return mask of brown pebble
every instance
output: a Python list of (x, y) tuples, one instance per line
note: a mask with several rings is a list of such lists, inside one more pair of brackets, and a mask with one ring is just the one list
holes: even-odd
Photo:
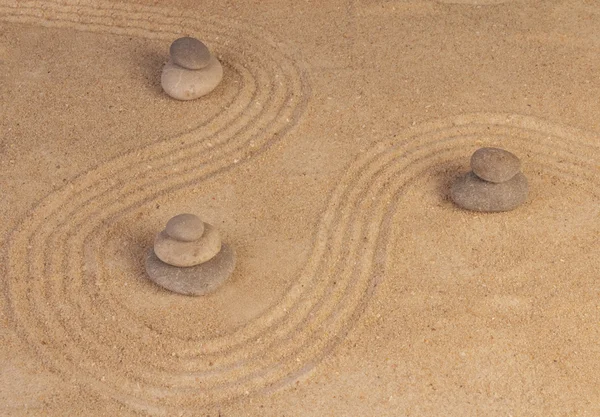
[(473, 172), (480, 178), (486, 181), (497, 183), (507, 181), (514, 177), (521, 169), (521, 162), (517, 156), (503, 149), (490, 147), (481, 148), (474, 152), (471, 158), (471, 167)]
[(191, 267), (207, 261), (216, 255), (221, 249), (221, 240), (219, 231), (208, 223), (204, 223), (204, 232), (200, 239), (189, 242), (185, 242), (171, 238), (163, 229), (157, 236), (154, 243), (154, 250), (158, 258), (169, 265), (181, 267)]
[(156, 255), (152, 249), (148, 250), (146, 256), (146, 271), (151, 281), (164, 288), (180, 294), (199, 296), (212, 292), (218, 288), (232, 273), (235, 267), (235, 251), (224, 243), (220, 252), (210, 260), (197, 266), (182, 268), (169, 265), (161, 261)]
[(161, 86), (166, 93), (173, 98), (186, 101), (196, 99), (209, 93), (215, 89), (221, 81), (223, 77), (223, 67), (215, 57), (211, 57), (209, 63), (205, 68), (198, 70), (189, 70), (177, 65), (171, 60), (164, 66), (161, 77)]
[(193, 214), (183, 213), (173, 217), (166, 223), (165, 232), (172, 238), (180, 241), (189, 242), (197, 240), (201, 238), (204, 232), (204, 223), (199, 217)]
[(174, 64), (187, 69), (196, 70), (205, 68), (209, 64), (211, 56), (209, 49), (205, 44), (197, 39), (190, 37), (183, 37), (174, 41), (171, 45), (169, 50), (171, 59)]
[(501, 183), (496, 183), (485, 181), (480, 178), (471, 171), (455, 181), (451, 189), (451, 198), (458, 206), (470, 210), (488, 212), (497, 212), (513, 210), (526, 201), (528, 194), (528, 183), (526, 178), (522, 173), (518, 173), (509, 180)]

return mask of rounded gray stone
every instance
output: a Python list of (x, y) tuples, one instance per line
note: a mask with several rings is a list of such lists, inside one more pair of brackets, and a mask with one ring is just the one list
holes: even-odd
[(481, 148), (474, 152), (471, 158), (471, 169), (478, 177), (486, 181), (497, 183), (507, 181), (514, 177), (521, 169), (521, 163), (518, 157), (510, 152), (503, 149), (490, 147)]
[(183, 213), (173, 217), (167, 222), (165, 230), (166, 234), (172, 238), (180, 241), (189, 242), (197, 240), (201, 238), (204, 232), (204, 222), (196, 215), (187, 213)]
[(196, 70), (205, 68), (209, 64), (211, 56), (210, 51), (204, 43), (197, 39), (190, 37), (183, 37), (174, 41), (171, 45), (169, 50), (171, 59), (176, 65), (187, 69)]
[(156, 237), (154, 244), (154, 251), (158, 258), (170, 265), (181, 267), (189, 267), (198, 265), (211, 259), (221, 250), (221, 239), (218, 230), (206, 222), (204, 225), (204, 232), (200, 239), (190, 242), (186, 242), (174, 239), (167, 234), (165, 230), (161, 231)]
[(223, 68), (217, 59), (211, 56), (209, 64), (205, 68), (197, 70), (192, 70), (186, 69), (177, 65), (171, 60), (164, 66), (161, 77), (161, 86), (166, 93), (173, 98), (180, 100), (192, 100), (203, 96), (209, 93), (215, 89), (223, 78)]
[(488, 212), (497, 212), (513, 210), (526, 201), (528, 194), (528, 182), (526, 178), (522, 173), (518, 173), (509, 180), (501, 183), (494, 183), (482, 180), (471, 171), (456, 180), (451, 189), (451, 198), (458, 206), (470, 210)]
[(145, 266), (148, 276), (151, 281), (168, 290), (181, 294), (199, 296), (215, 291), (232, 273), (235, 267), (235, 251), (224, 243), (220, 252), (208, 262), (196, 266), (184, 268), (169, 265), (161, 261), (156, 255), (152, 249), (147, 250)]

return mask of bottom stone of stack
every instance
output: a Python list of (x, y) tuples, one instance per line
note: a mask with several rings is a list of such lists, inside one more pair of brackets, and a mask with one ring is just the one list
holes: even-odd
[(514, 209), (525, 202), (528, 196), (528, 182), (525, 176), (521, 173), (516, 174), (513, 178), (505, 182), (499, 183), (494, 183), (482, 180), (478, 177), (473, 172), (469, 172), (456, 180), (451, 189), (451, 199), (459, 206), (465, 209), (477, 211), (490, 212), (494, 212), (509, 211)]

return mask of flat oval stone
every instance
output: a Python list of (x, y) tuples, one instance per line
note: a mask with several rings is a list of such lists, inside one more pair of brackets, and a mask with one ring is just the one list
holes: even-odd
[(232, 273), (235, 267), (235, 252), (228, 245), (223, 244), (221, 251), (209, 261), (196, 266), (185, 268), (181, 268), (169, 265), (161, 261), (156, 255), (152, 249), (149, 249), (146, 255), (146, 260), (145, 267), (150, 280), (162, 287), (168, 290), (181, 294), (198, 296), (207, 294), (216, 290)]
[(204, 43), (197, 39), (190, 37), (183, 37), (174, 41), (171, 45), (169, 50), (171, 59), (175, 64), (183, 68), (195, 70), (205, 68), (209, 64), (211, 56), (210, 51)]
[(164, 66), (161, 77), (161, 86), (166, 93), (173, 98), (180, 100), (192, 100), (203, 96), (209, 93), (215, 89), (222, 79), (223, 75), (223, 70), (221, 64), (215, 57), (211, 57), (209, 65), (203, 69), (195, 70), (191, 70), (181, 67), (170, 61)]
[(165, 231), (168, 236), (179, 241), (189, 242), (197, 240), (201, 238), (204, 232), (204, 222), (197, 216), (193, 214), (185, 213), (174, 216), (168, 221), (166, 225)]
[(157, 257), (162, 261), (170, 265), (180, 267), (189, 267), (201, 264), (213, 258), (221, 249), (221, 239), (218, 230), (206, 222), (204, 225), (204, 232), (200, 239), (194, 241), (188, 242), (181, 241), (174, 239), (167, 234), (165, 230), (161, 231), (157, 236), (154, 243), (154, 251)]
[(518, 173), (509, 180), (501, 183), (494, 183), (483, 180), (472, 172), (469, 172), (457, 180), (453, 185), (451, 189), (451, 198), (458, 206), (470, 210), (488, 212), (497, 212), (513, 210), (526, 201), (528, 194), (528, 183), (526, 178), (522, 173)]
[(521, 169), (521, 163), (518, 157), (510, 152), (502, 149), (490, 147), (481, 148), (474, 152), (471, 158), (471, 169), (478, 177), (484, 180), (496, 183), (507, 181), (515, 176)]

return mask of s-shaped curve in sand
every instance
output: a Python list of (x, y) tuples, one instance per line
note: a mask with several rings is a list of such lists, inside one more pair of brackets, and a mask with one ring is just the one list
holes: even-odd
[[(377, 286), (386, 275), (394, 213), (406, 190), (424, 172), (439, 164), (464, 158), (478, 141), (502, 142), (518, 153), (531, 154), (535, 169), (562, 178), (588, 192), (597, 200), (599, 147), (598, 138), (580, 131), (526, 116), (484, 113), (461, 115), (421, 124), (402, 132), (393, 141), (380, 143), (361, 154), (348, 167), (332, 193), (314, 235), (312, 252), (293, 285), (273, 307), (243, 327), (228, 334), (207, 338), (197, 335), (165, 337), (128, 313), (101, 284), (111, 278), (105, 266), (109, 261), (105, 249), (108, 216), (123, 215), (149, 197), (134, 189), (120, 196), (123, 200), (109, 212), (96, 210), (78, 214), (60, 193), (49, 196), (12, 234), (5, 254), (8, 264), (6, 289), (7, 313), (17, 334), (35, 350), (45, 365), (95, 391), (136, 409), (159, 415), (213, 405), (284, 386), (312, 369), (341, 342), (363, 313)], [(108, 191), (98, 196), (91, 195), (84, 177), (63, 193), (89, 196), (85, 201), (93, 207), (113, 195)]]

